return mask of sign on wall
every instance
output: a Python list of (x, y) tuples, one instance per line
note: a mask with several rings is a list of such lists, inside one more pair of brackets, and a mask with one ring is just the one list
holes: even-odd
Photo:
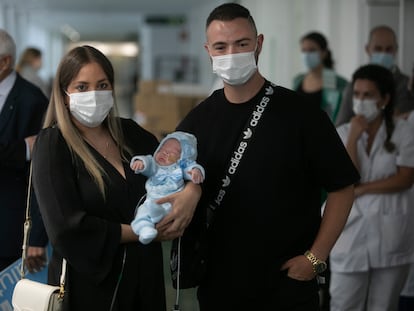
[[(13, 311), (12, 304), (11, 305), (13, 291), (16, 284), (20, 279), (20, 272), (21, 258), (7, 268), (0, 272), (0, 311)], [(43, 283), (47, 283), (47, 268), (45, 268), (40, 271), (36, 273), (28, 273), (24, 276), (28, 279), (35, 280)]]

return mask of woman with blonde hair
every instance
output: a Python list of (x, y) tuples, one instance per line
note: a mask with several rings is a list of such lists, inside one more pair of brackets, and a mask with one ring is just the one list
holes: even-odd
[(49, 267), (49, 284), (58, 284), (63, 257), (67, 261), (65, 306), (66, 310), (166, 310), (161, 240), (174, 238), (182, 234), (185, 227), (189, 222), (200, 195), (200, 187), (189, 182), (183, 191), (162, 199), (172, 204), (172, 212), (157, 225), (158, 235), (155, 241), (147, 245), (142, 245), (132, 230), (130, 224), (134, 217), (135, 208), (145, 193), (145, 177), (133, 173), (129, 168), (129, 162), (135, 153), (153, 153), (159, 143), (156, 138), (133, 121), (116, 117), (116, 108), (113, 96), (114, 72), (110, 61), (98, 50), (90, 46), (81, 46), (71, 50), (61, 61), (54, 82), (52, 94), (43, 130), (39, 134), (35, 145), (33, 159), (33, 173), (34, 187), (49, 238), (53, 247), (53, 253)]

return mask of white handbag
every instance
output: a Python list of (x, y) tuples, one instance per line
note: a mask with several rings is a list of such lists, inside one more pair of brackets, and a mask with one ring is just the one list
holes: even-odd
[(60, 286), (55, 286), (49, 285), (27, 279), (20, 279), (17, 283), (14, 289), (12, 299), (12, 305), (14, 311), (58, 311), (62, 310), (63, 297), (60, 293)]
[(26, 220), (24, 226), (24, 234), (21, 269), (20, 267), (21, 278), (14, 287), (12, 298), (13, 311), (61, 311), (63, 307), (64, 290), (66, 267), (66, 260), (63, 258), (62, 265), (62, 270), (60, 280), (60, 286), (54, 286), (31, 280), (25, 278), (25, 264), (29, 233), (31, 228), (30, 205), (31, 182), (32, 170), (32, 166), (30, 166), (30, 171), (28, 193), (26, 211)]

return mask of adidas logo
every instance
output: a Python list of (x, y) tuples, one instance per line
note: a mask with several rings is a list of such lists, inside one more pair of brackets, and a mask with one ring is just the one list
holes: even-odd
[(269, 85), (265, 90), (265, 94), (269, 96), (269, 95), (273, 95), (274, 91), (273, 87)]
[(226, 187), (229, 186), (230, 182), (230, 178), (226, 175), (227, 176), (223, 179), (222, 180), (223, 184), (222, 182), (222, 187)]
[(252, 136), (252, 132), (250, 128), (247, 128), (247, 130), (243, 132), (244, 136), (243, 135), (243, 139), (248, 139)]

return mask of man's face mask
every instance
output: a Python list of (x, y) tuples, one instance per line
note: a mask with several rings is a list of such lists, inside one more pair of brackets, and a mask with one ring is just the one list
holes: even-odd
[(216, 56), (211, 56), (212, 60), (213, 72), (217, 74), (225, 83), (232, 85), (240, 85), (246, 83), (253, 75), (257, 70), (257, 66), (255, 58), (255, 51), (250, 52), (239, 53)]
[(112, 90), (107, 90), (103, 91), (94, 91), (74, 93), (68, 94), (70, 98), (69, 108), (71, 113), (75, 119), (85, 126), (90, 127), (96, 127), (100, 125), (107, 116), (114, 103), (112, 94)]
[(380, 65), (388, 69), (391, 69), (393, 66), (395, 61), (394, 58), (393, 54), (389, 53), (379, 52), (374, 52), (376, 53), (372, 53), (370, 57), (370, 63)]

